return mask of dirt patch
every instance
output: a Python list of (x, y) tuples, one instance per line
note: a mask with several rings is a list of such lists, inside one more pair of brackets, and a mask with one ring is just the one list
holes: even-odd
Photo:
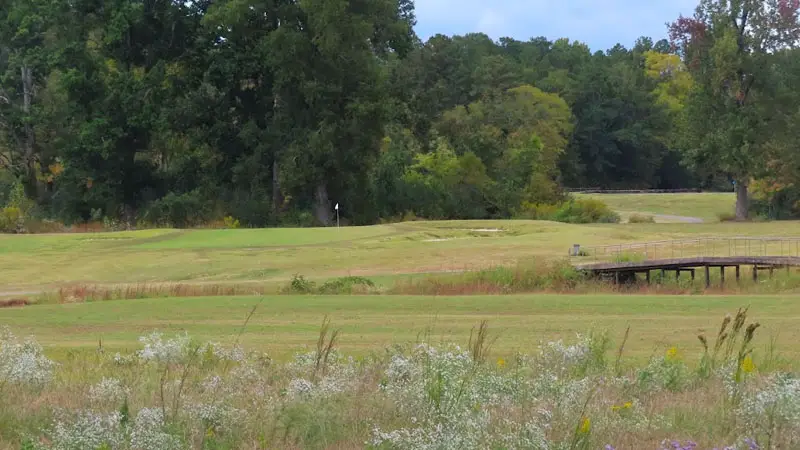
[(17, 298), (11, 298), (13, 299), (0, 300), (0, 308), (22, 307), (30, 305), (30, 303), (27, 299)]

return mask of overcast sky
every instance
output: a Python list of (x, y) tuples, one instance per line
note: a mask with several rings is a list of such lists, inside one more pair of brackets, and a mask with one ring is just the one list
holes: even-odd
[(482, 32), (495, 39), (508, 36), (521, 40), (542, 36), (552, 39), (564, 37), (585, 42), (594, 51), (607, 49), (619, 42), (630, 48), (637, 38), (643, 35), (653, 37), (654, 41), (667, 37), (666, 22), (675, 20), (680, 14), (691, 15), (699, 0), (416, 0), (417, 34), (424, 40), (437, 33), (449, 35)]

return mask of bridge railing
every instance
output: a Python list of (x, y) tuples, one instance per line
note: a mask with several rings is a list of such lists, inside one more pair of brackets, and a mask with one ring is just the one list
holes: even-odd
[(621, 262), (698, 257), (727, 256), (785, 256), (800, 257), (800, 237), (704, 237), (691, 239), (655, 241), (649, 242), (621, 244), (589, 247), (571, 248), (569, 252), (570, 259), (577, 261), (598, 262), (612, 261)]

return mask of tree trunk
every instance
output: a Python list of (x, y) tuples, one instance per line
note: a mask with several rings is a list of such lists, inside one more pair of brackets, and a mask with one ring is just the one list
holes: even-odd
[(748, 219), (749, 211), (748, 185), (747, 181), (741, 180), (736, 180), (735, 186), (736, 196), (736, 210), (735, 212), (737, 221), (744, 221)]
[(316, 189), (314, 197), (314, 214), (317, 221), (324, 226), (329, 226), (331, 223), (331, 210), (328, 196), (327, 187), (324, 183), (320, 183)]
[(23, 143), (24, 147), (23, 156), (26, 171), (25, 178), (26, 195), (30, 198), (38, 198), (38, 182), (35, 163), (35, 136), (30, 116), (33, 97), (33, 81), (31, 68), (24, 66), (21, 69), (21, 76), (23, 92), (23, 111), (26, 117), (24, 128), (25, 135)]
[(281, 192), (280, 179), (280, 172), (279, 163), (276, 156), (272, 167), (272, 202), (273, 212), (276, 216), (279, 213), (282, 207), (284, 199)]

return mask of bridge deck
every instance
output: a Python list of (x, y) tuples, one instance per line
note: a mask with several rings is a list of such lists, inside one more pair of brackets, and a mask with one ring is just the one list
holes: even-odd
[(744, 256), (710, 257), (697, 257), (649, 260), (634, 262), (606, 262), (575, 265), (578, 270), (596, 273), (631, 272), (639, 272), (662, 269), (669, 270), (705, 267), (729, 267), (747, 265), (771, 267), (800, 266), (800, 257), (786, 256)]

